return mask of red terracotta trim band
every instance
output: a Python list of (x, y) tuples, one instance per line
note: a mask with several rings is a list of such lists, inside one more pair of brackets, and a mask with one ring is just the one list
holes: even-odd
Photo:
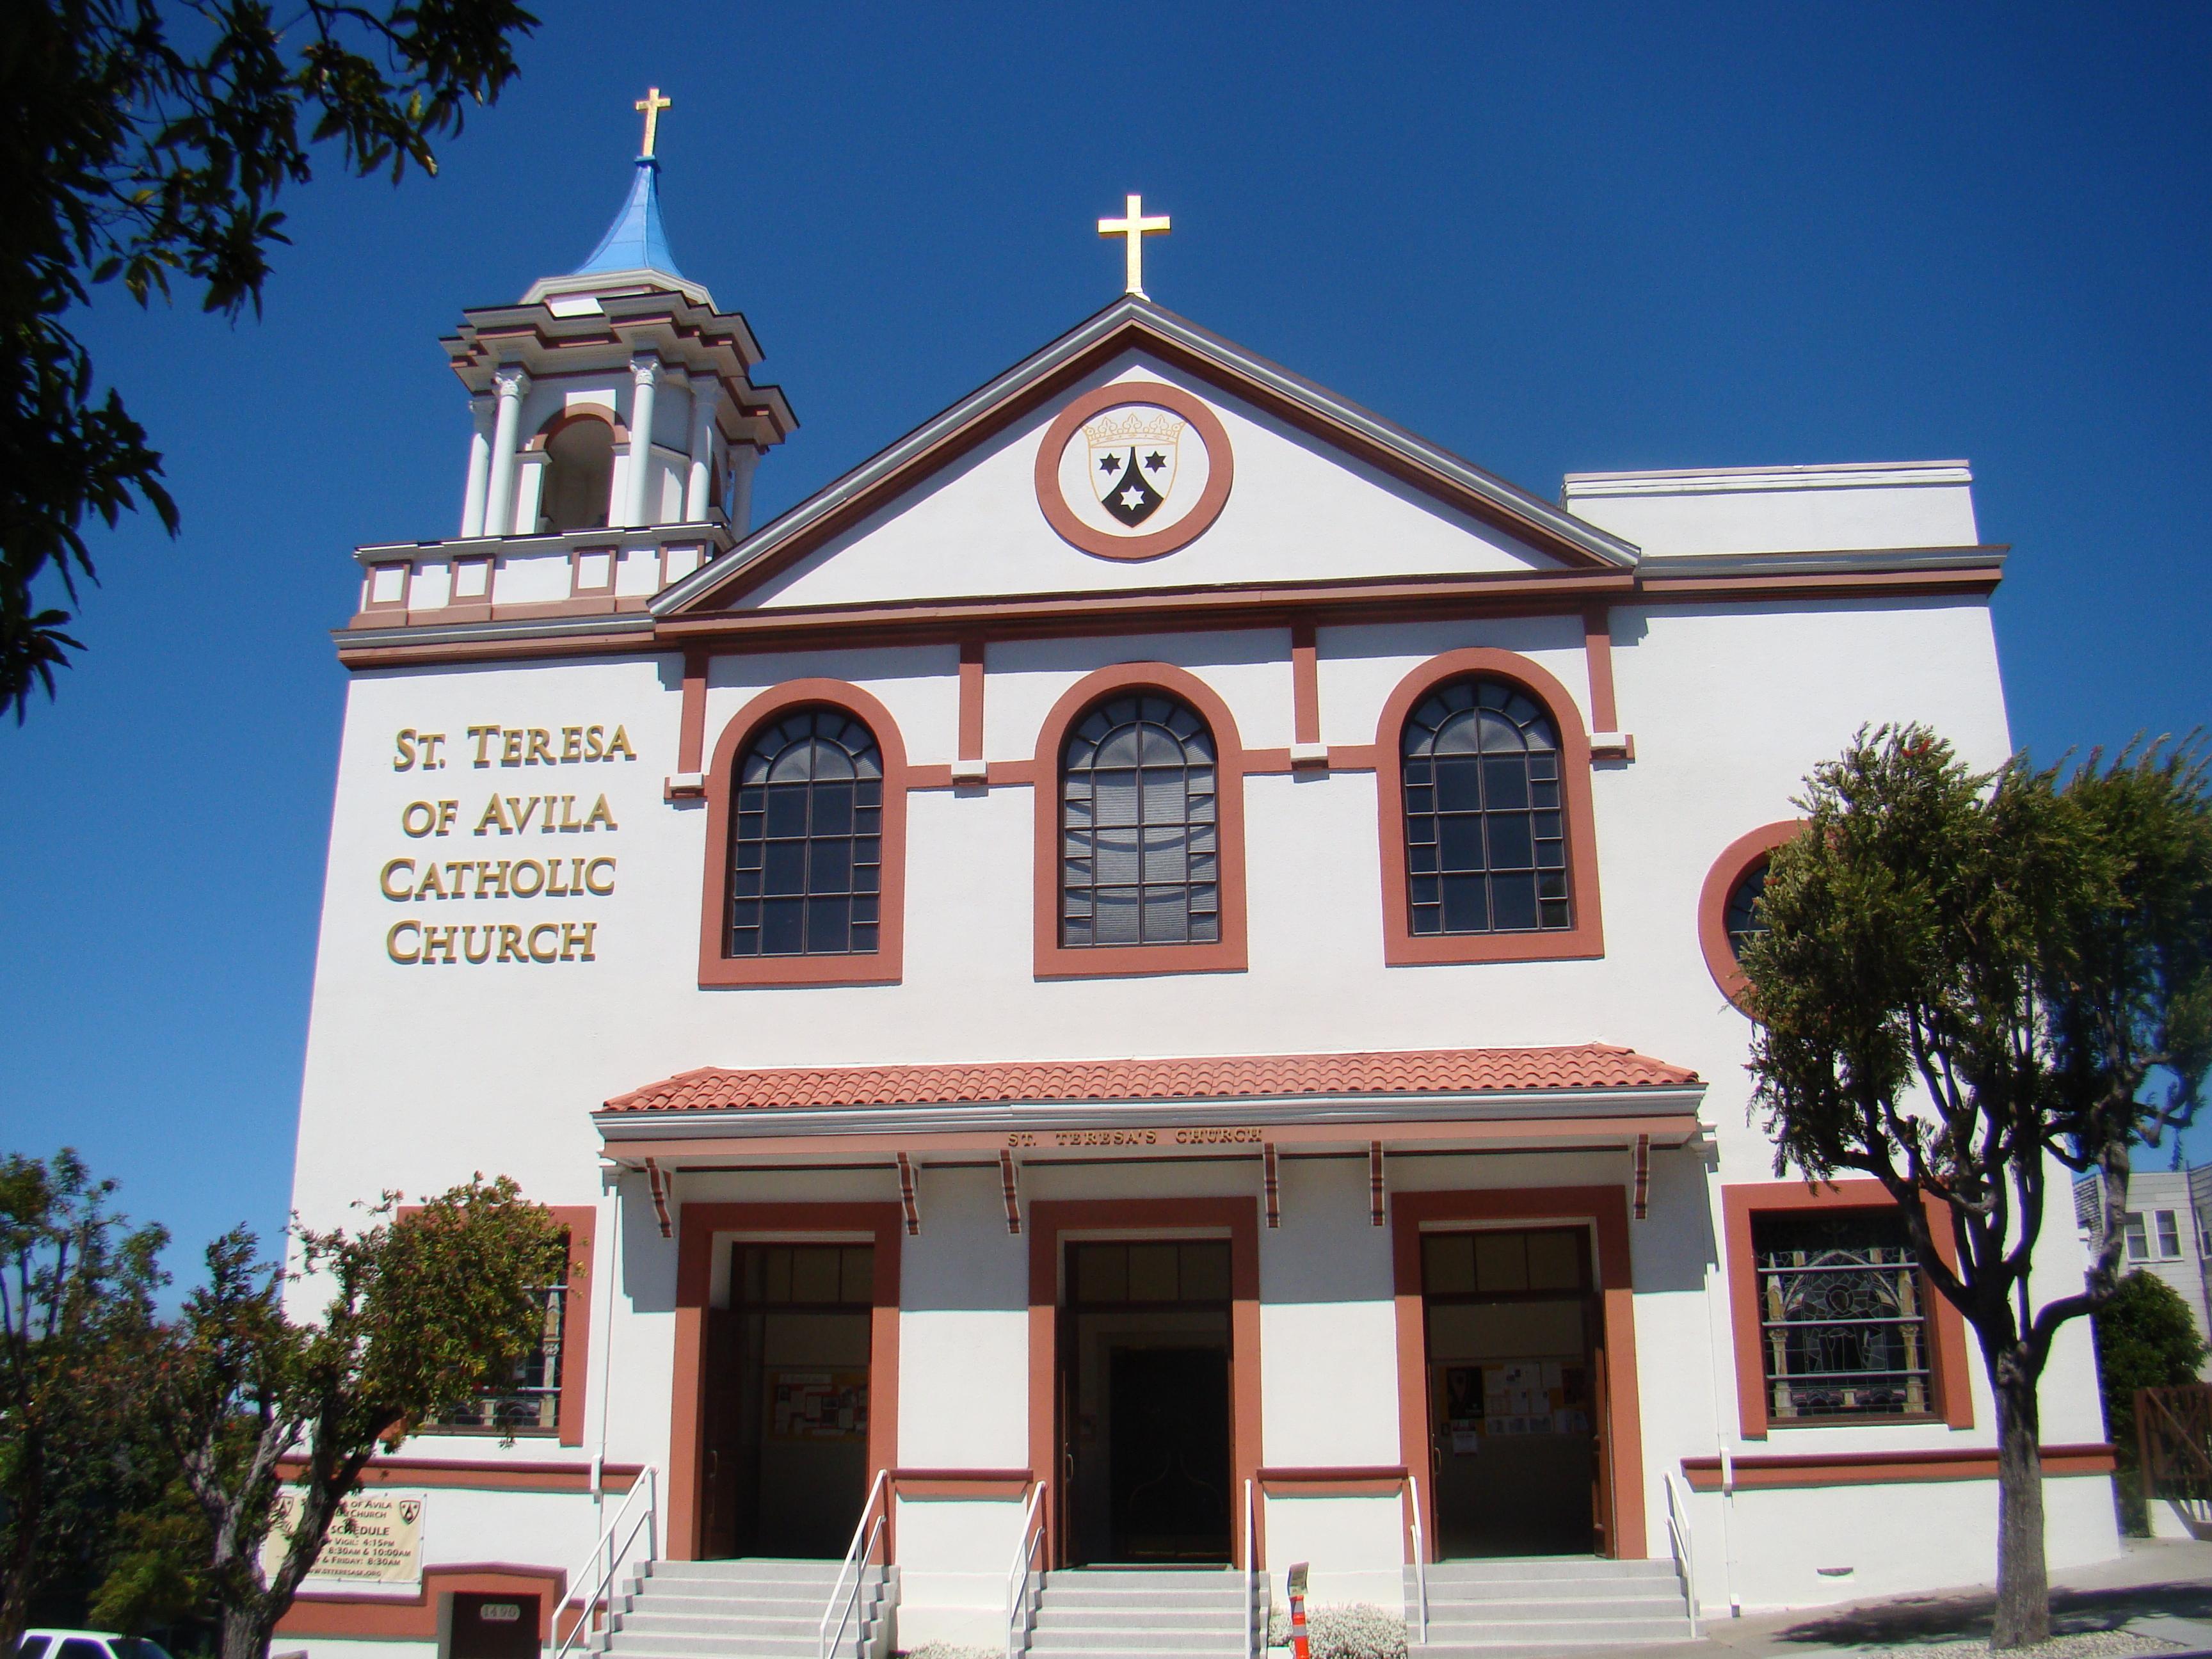
[(1291, 662), (1293, 689), (1293, 741), (1299, 745), (1321, 743), (1316, 631), (1310, 619), (1294, 623), (1291, 630)]
[(286, 1637), (436, 1641), (442, 1596), (477, 1594), (535, 1597), (538, 1602), (538, 1635), (541, 1644), (554, 1638), (556, 1610), (562, 1604), (567, 1587), (565, 1569), (504, 1564), (428, 1565), (413, 1595), (374, 1595), (311, 1591), (298, 1595), (275, 1626), (276, 1633)]
[(696, 773), (702, 769), (705, 710), (709, 656), (704, 650), (686, 650), (684, 658), (678, 765), (678, 772)]
[(958, 665), (957, 758), (963, 761), (981, 761), (984, 755), (985, 644), (981, 639), (967, 639), (960, 643)]
[[(1998, 1476), (1998, 1454), (1994, 1448), (1795, 1455), (1753, 1455), (1732, 1459), (1735, 1486), (1740, 1491), (1837, 1486), (1994, 1480)], [(2115, 1449), (2109, 1443), (2045, 1445), (2039, 1449), (2045, 1477), (2110, 1475), (2115, 1468)], [(1723, 1464), (1717, 1456), (1681, 1459), (1685, 1476), (1693, 1491), (1715, 1492), (1723, 1489)]]
[[(539, 1491), (589, 1492), (592, 1466), (587, 1462), (498, 1462), (399, 1456), (379, 1457), (365, 1467), (361, 1480), (363, 1486), (397, 1486), (485, 1491)], [(601, 1465), (601, 1491), (625, 1492), (644, 1472), (642, 1465), (608, 1463)], [(286, 1480), (296, 1480), (306, 1469), (304, 1458), (288, 1457), (279, 1461), (279, 1474)]]
[(1594, 730), (1610, 732), (1620, 730), (1615, 695), (1609, 607), (1594, 604), (1584, 610), (1584, 644), (1591, 698), (1590, 716)]

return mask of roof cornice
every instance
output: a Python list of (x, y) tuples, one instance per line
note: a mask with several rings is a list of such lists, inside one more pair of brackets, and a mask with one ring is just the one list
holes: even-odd
[(985, 441), (1060, 390), (1127, 349), (1147, 350), (1235, 395), (1271, 409), (1323, 439), (1362, 450), (1401, 477), (1509, 530), (1574, 565), (1632, 569), (1638, 555), (1633, 546), (1141, 297), (1129, 295), (1011, 368), (758, 531), (726, 555), (658, 595), (651, 607), (657, 616), (672, 616), (758, 580), (869, 514), (954, 457)]

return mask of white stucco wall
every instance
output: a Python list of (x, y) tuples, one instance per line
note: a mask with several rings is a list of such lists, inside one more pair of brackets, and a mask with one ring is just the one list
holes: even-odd
[[(1598, 763), (1592, 785), (1602, 958), (1398, 969), (1384, 966), (1375, 775), (1255, 775), (1245, 783), (1249, 972), (1048, 981), (1033, 975), (1032, 791), (1023, 785), (908, 796), (904, 980), (894, 987), (702, 989), (696, 983), (706, 811), (662, 796), (676, 763), (683, 670), (676, 654), (361, 671), (349, 686), (307, 1051), (295, 1202), (313, 1225), (344, 1221), (349, 1201), (389, 1186), (416, 1194), (500, 1170), (543, 1201), (600, 1206), (585, 1445), (422, 1436), (410, 1455), (667, 1463), (677, 1259), (636, 1175), (604, 1193), (592, 1110), (608, 1097), (690, 1068), (1615, 1042), (1695, 1070), (1707, 1083), (1708, 1147), (1654, 1154), (1650, 1219), (1632, 1224), (1643, 1455), (1640, 1480), (1651, 1551), (1666, 1551), (1664, 1483), (1686, 1456), (1990, 1446), (1993, 1412), (1976, 1362), (1973, 1429), (1926, 1424), (1791, 1429), (1753, 1443), (1739, 1434), (1720, 1216), (1723, 1184), (1771, 1180), (1770, 1146), (1747, 1115), (1746, 1021), (1713, 985), (1697, 941), (1698, 893), (1717, 855), (1743, 832), (1788, 816), (1804, 774), (1869, 721), (1926, 720), (1983, 765), (2009, 747), (1988, 609), (1979, 599), (1853, 599), (1615, 605), (1611, 617), (1619, 727), (1635, 736), (1635, 761)], [(1044, 410), (753, 597), (764, 605), (1536, 568), (1538, 556), (1211, 392), (1236, 445), (1239, 482), (1220, 522), (1184, 552), (1146, 567), (1085, 558), (1051, 534), (1029, 484)], [(1401, 1461), (1389, 1233), (1368, 1225), (1364, 1158), (1284, 1160), (1284, 1225), (1261, 1237), (1261, 1456), (1275, 1467), (1388, 1467)], [(1027, 1240), (1006, 1235), (996, 1170), (924, 1166), (921, 1236), (903, 1241), (898, 1454), (906, 1467), (1011, 1469), (1029, 1464)], [(1995, 1492), (1984, 1481), (1696, 1496), (1688, 1504), (1707, 1604), (1796, 1605), (1976, 1579), (1987, 1571)], [(985, 753), (994, 762), (1028, 760), (1052, 703), (1088, 672), (1121, 661), (1163, 660), (1199, 677), (1227, 706), (1247, 748), (1283, 748), (1293, 737), (1289, 629), (992, 641), (986, 653)], [(1370, 744), (1391, 690), (1437, 653), (1480, 645), (1520, 653), (1560, 682), (1585, 727), (1595, 725), (1579, 608), (1568, 615), (1323, 626), (1318, 635), (1321, 736), (1331, 745)], [(941, 766), (957, 756), (957, 651), (945, 643), (717, 655), (708, 677), (708, 745), (759, 692), (799, 677), (851, 681), (889, 710), (910, 763)], [(904, 1501), (898, 1519), (910, 1631), (971, 1641), (1002, 1595), (1020, 1508), (1005, 1501)], [(1403, 1553), (1398, 1500), (1277, 1494), (1266, 1505), (1271, 1571), (1308, 1559), (1323, 1599), (1390, 1601)], [(586, 1499), (440, 1492), (431, 1557), (569, 1564), (591, 1540)], [(392, 900), (378, 885), (387, 860), (615, 860), (604, 896)], [(592, 925), (592, 961), (407, 966), (389, 958), (386, 930), (403, 921), (445, 926)], [(1024, 1198), (1258, 1192), (1256, 1162), (1024, 1169)], [(1626, 1153), (1394, 1160), (1390, 1188), (1627, 1182)], [(673, 1200), (897, 1198), (890, 1165), (869, 1170), (681, 1175)], [(622, 729), (635, 759), (479, 767), (467, 727)], [(2044, 1390), (2046, 1441), (2102, 1438), (2085, 1329), (2063, 1338)], [(2104, 1482), (2051, 1482), (2052, 1559), (2091, 1559), (2113, 1547)], [(477, 834), (489, 796), (574, 798), (561, 816), (578, 823), (604, 795), (611, 825)], [(441, 769), (395, 770), (401, 731), (447, 734)], [(2079, 1241), (2063, 1226), (2046, 1240), (2040, 1275), (2056, 1288), (2078, 1270)], [(1882, 1556), (1830, 1562), (1814, 1544), (1861, 1534), (1884, 1539)], [(404, 817), (411, 802), (455, 804), (443, 833), (409, 836)]]

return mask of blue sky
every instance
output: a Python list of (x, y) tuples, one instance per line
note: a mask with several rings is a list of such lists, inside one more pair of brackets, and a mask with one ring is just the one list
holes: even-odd
[(174, 544), (141, 523), (93, 536), (105, 580), (83, 611), (89, 655), (21, 731), (0, 727), (1, 1149), (76, 1146), (190, 1247), (241, 1219), (271, 1235), (283, 1218), (343, 684), (325, 633), (350, 609), (356, 544), (450, 534), (457, 521), (468, 421), (436, 342), (466, 305), (502, 302), (586, 254), (623, 198), (647, 83), (674, 98), (660, 129), (667, 220), (678, 261), (752, 324), (804, 424), (759, 475), (763, 512), (787, 506), (1115, 296), (1121, 259), (1091, 228), (1133, 189), (1176, 222), (1146, 252), (1156, 300), (1550, 498), (1567, 470), (1966, 457), (1984, 537), (2016, 549), (1996, 611), (2015, 738), (2041, 755), (2203, 722), (2212, 591), (2200, 514), (2207, 473), (2212, 9), (2163, 5), (1222, 7), (592, 6), (546, 0), (516, 88), (444, 149), (441, 176), (392, 188), (328, 176), (295, 196), (261, 321), (230, 327), (186, 307), (140, 315), (111, 292), (82, 320), (97, 359), (164, 449), (186, 526)]

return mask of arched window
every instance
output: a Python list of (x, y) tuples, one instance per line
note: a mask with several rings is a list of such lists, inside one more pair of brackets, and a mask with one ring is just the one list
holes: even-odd
[(878, 947), (883, 878), (884, 763), (874, 736), (865, 724), (840, 709), (817, 707), (783, 714), (756, 733), (738, 760), (731, 836), (731, 869), (726, 952), (736, 957), (872, 953)]
[(604, 420), (586, 416), (568, 419), (550, 434), (545, 446), (549, 459), (541, 508), (542, 528), (556, 533), (605, 527), (609, 525), (613, 465), (614, 433)]
[(1448, 682), (1419, 702), (1405, 722), (1401, 738), (1409, 930), (1413, 936), (1569, 930), (1573, 927), (1559, 737), (1549, 712), (1525, 691), (1504, 680), (1475, 678)]
[(1762, 858), (1743, 872), (1729, 890), (1723, 919), (1732, 957), (1740, 963), (1743, 950), (1750, 939), (1768, 931), (1768, 926), (1759, 908), (1769, 868), (1768, 860)]
[(1083, 714), (1071, 728), (1060, 755), (1060, 945), (1069, 948), (1218, 943), (1222, 938), (1216, 747), (1205, 720), (1184, 702), (1158, 691), (1112, 696)]

